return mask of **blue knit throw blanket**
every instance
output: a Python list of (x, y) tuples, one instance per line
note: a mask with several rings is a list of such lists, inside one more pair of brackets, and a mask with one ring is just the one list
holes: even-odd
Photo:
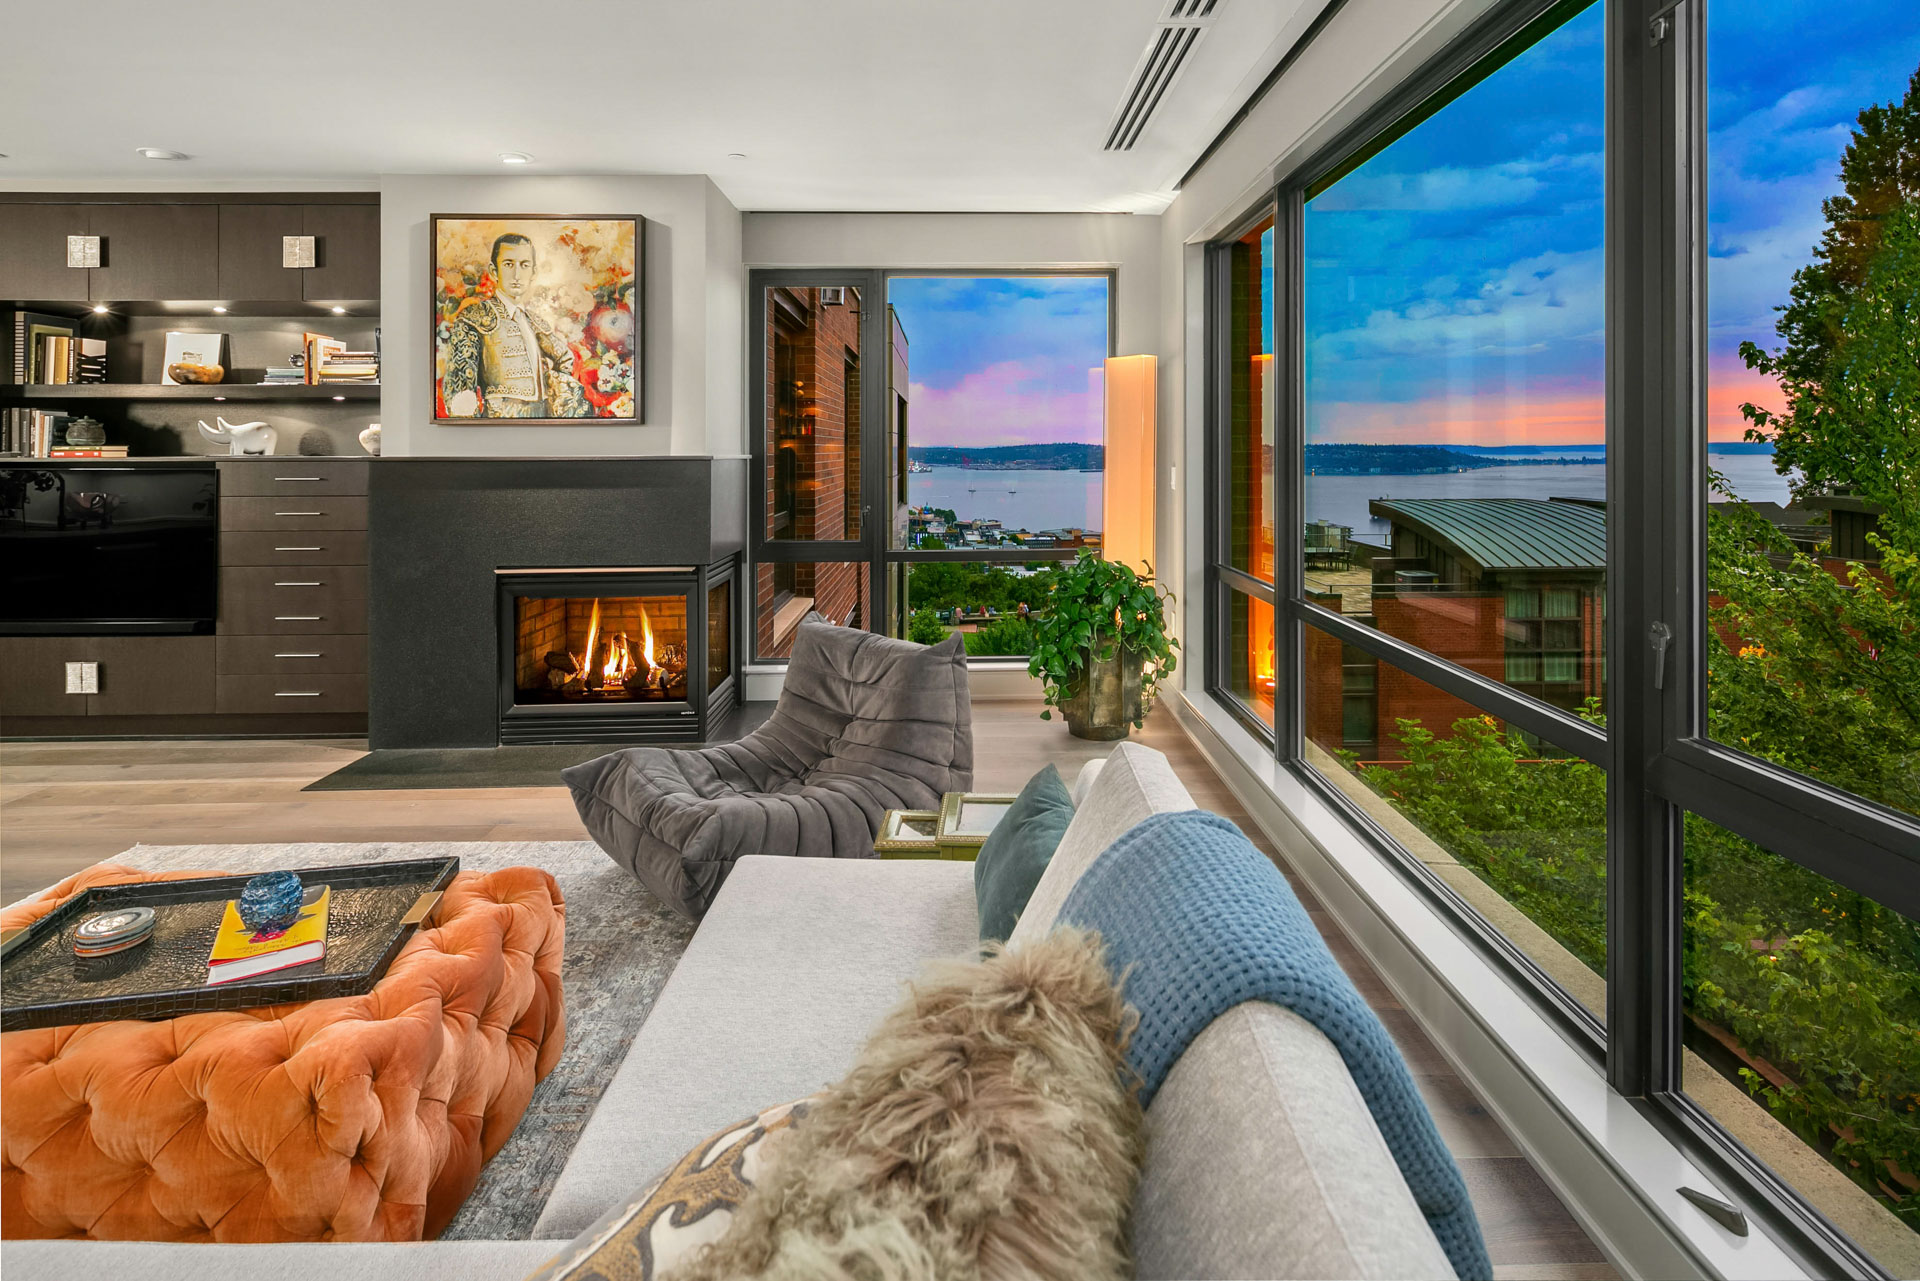
[(1228, 821), (1200, 810), (1158, 814), (1137, 825), (1101, 854), (1070, 891), (1057, 922), (1100, 932), (1113, 974), (1124, 977), (1126, 1001), (1141, 1014), (1127, 1057), (1142, 1081), (1141, 1104), (1149, 1104), (1174, 1063), (1213, 1019), (1245, 1001), (1264, 1000), (1292, 1010), (1317, 1027), (1338, 1049), (1416, 1201), (1462, 1281), (1490, 1278), (1491, 1266), (1464, 1182), (1390, 1036), (1333, 958), (1282, 873)]

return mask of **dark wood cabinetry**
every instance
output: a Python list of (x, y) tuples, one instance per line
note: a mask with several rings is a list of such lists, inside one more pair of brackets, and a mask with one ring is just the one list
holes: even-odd
[[(288, 458), (220, 460), (220, 559), (217, 634), (189, 636), (0, 637), (0, 734), (18, 736), (95, 734), (364, 732), (367, 703), (367, 460)], [(68, 662), (98, 663), (97, 693), (66, 694)]]
[(101, 237), (101, 266), (89, 270), (89, 300), (106, 303), (212, 299), (217, 296), (218, 210), (210, 205), (160, 204), (101, 204), (88, 209), (88, 233)]
[(88, 206), (62, 203), (27, 203), (0, 209), (0, 298), (82, 302), (88, 301), (88, 269), (67, 267), (67, 236), (88, 234)]
[[(218, 300), (228, 304), (369, 302), (381, 295), (378, 199), (354, 193), (227, 196), (196, 193), (148, 197), (67, 195), (44, 198), (35, 193), (0, 193), (0, 299), (21, 302), (85, 302), (125, 304)], [(67, 267), (67, 237), (76, 235), (100, 237), (100, 267)], [(315, 238), (315, 267), (285, 268), (282, 241), (289, 235)]]

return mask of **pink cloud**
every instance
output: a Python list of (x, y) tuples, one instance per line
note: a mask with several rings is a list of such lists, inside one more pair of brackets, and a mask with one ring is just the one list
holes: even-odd
[(1775, 378), (1747, 369), (1735, 351), (1716, 354), (1710, 358), (1707, 394), (1708, 437), (1710, 441), (1737, 441), (1743, 439), (1747, 424), (1738, 408), (1743, 403), (1751, 403), (1778, 412), (1785, 409), (1785, 399)]
[(910, 444), (922, 446), (980, 447), (1036, 443), (1098, 442), (1103, 435), (1103, 408), (1098, 369), (1090, 371), (1085, 389), (1061, 389), (1056, 371), (1034, 361), (1004, 361), (973, 371), (952, 386), (936, 389), (917, 382), (910, 385), (909, 402)]
[(1311, 440), (1315, 443), (1442, 444), (1521, 444), (1542, 445), (1604, 442), (1605, 435), (1604, 402), (1597, 390), (1565, 389), (1556, 394), (1488, 393), (1440, 398), (1430, 402), (1343, 402), (1316, 406)]

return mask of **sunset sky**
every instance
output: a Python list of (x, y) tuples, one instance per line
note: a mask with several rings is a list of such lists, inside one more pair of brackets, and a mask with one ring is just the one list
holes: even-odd
[[(1596, 4), (1307, 204), (1306, 222), (1309, 439), (1317, 441), (1586, 444), (1603, 440), (1603, 58), (1601, 6)], [(1836, 191), (1839, 159), (1860, 108), (1899, 97), (1920, 58), (1920, 31), (1908, 0), (1869, 0), (1847, 5), (1797, 0), (1739, 4), (1718, 0), (1709, 8), (1710, 439), (1739, 440), (1743, 399), (1780, 406), (1772, 384), (1746, 370), (1735, 352), (1744, 338), (1775, 346), (1773, 311), (1820, 236), (1820, 200)]]
[(910, 436), (912, 445), (978, 446), (1101, 441), (1103, 432), (1100, 372), (1108, 350), (1108, 280), (1107, 276), (895, 277), (889, 283), (889, 297), (908, 339)]

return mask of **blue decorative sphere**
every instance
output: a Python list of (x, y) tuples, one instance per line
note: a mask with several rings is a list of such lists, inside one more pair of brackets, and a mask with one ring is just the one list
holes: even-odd
[(298, 875), (289, 871), (278, 871), (255, 876), (246, 883), (237, 902), (237, 909), (243, 925), (253, 933), (284, 931), (293, 925), (299, 916), (305, 891)]

